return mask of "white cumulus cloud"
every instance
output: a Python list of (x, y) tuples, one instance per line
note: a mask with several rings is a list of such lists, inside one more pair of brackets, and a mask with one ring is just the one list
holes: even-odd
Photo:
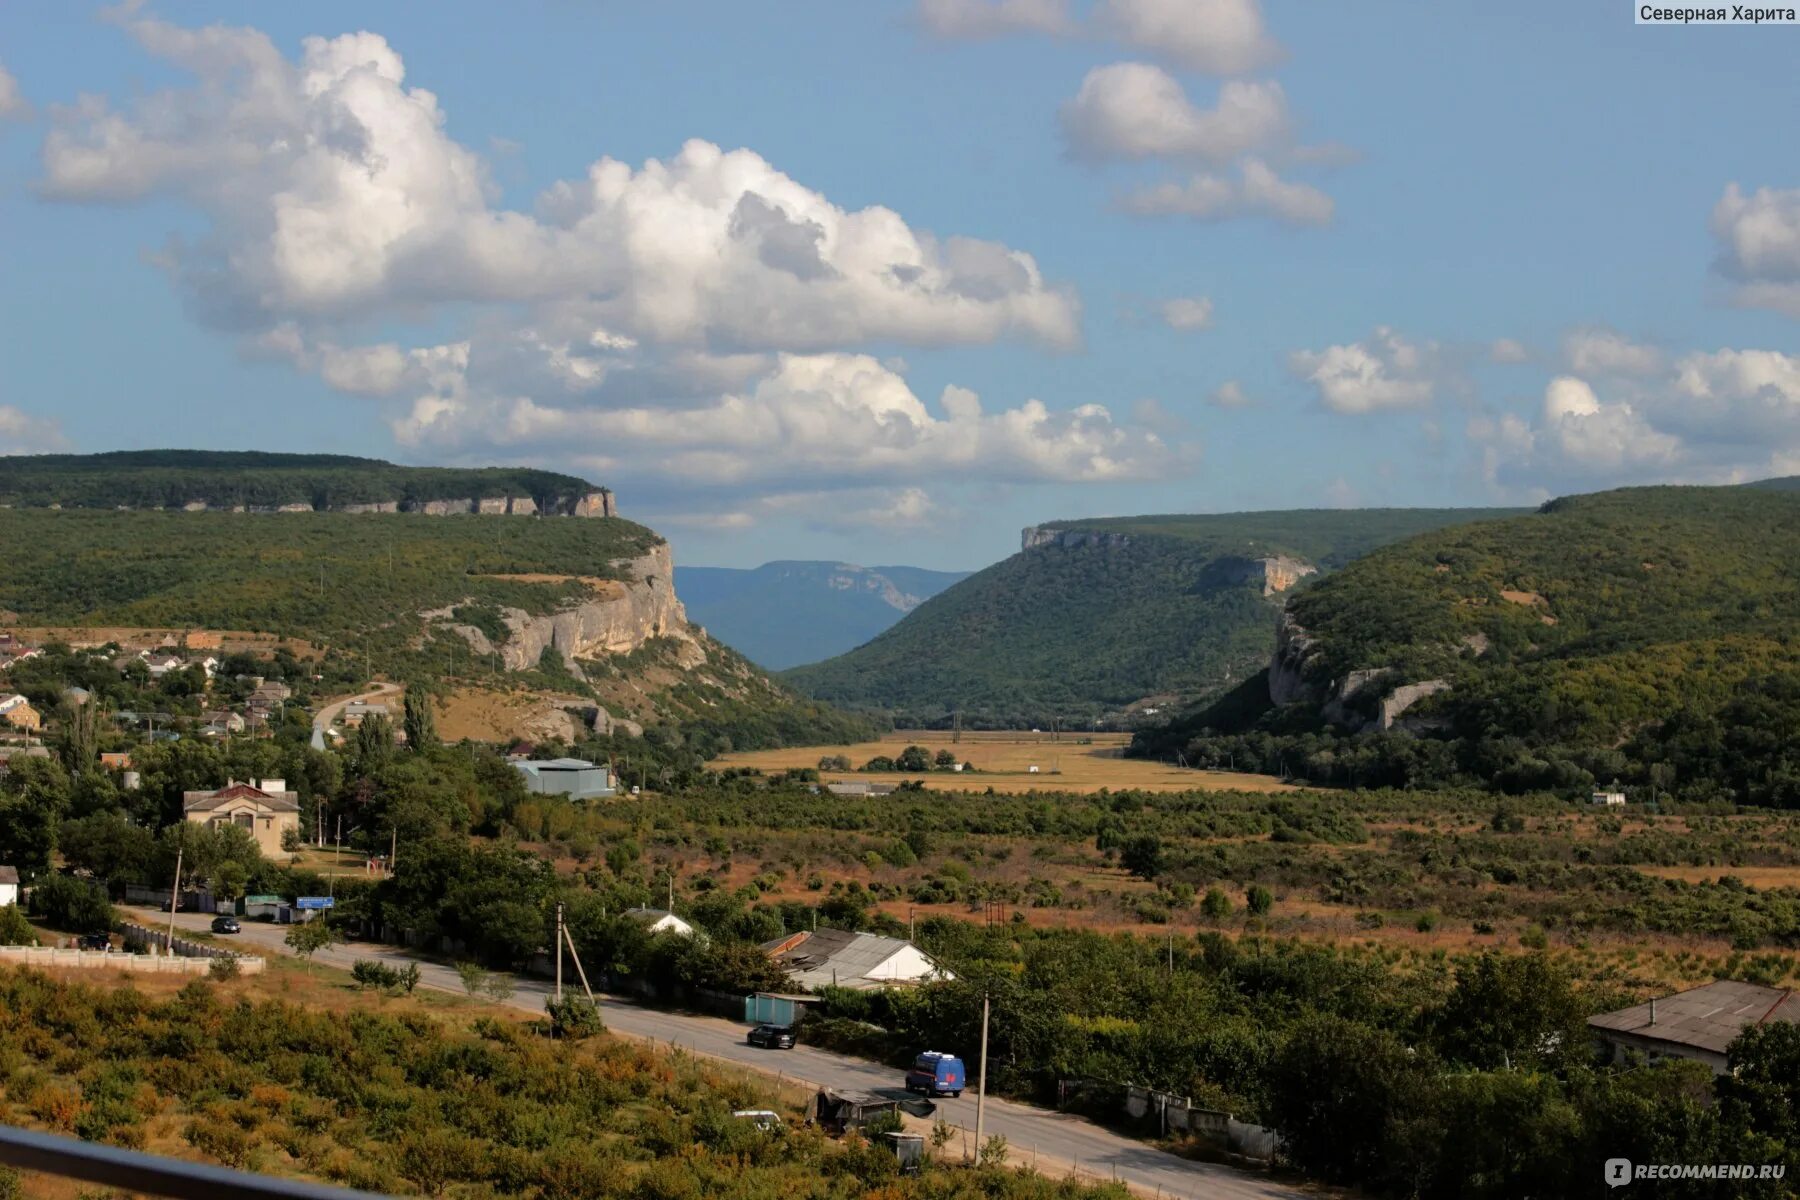
[(407, 85), (401, 56), (373, 32), (308, 38), (292, 62), (260, 31), (219, 26), (187, 31), (151, 18), (126, 16), (125, 23), (144, 49), (193, 75), (193, 84), (140, 96), (117, 109), (97, 97), (57, 110), (44, 146), (40, 192), (50, 199), (126, 201), (159, 195), (180, 196), (210, 218), (206, 236), (164, 252), (184, 286), (221, 322), (269, 326), (288, 319), (329, 322), (459, 303), (587, 302), (615, 333), (667, 342), (789, 349), (827, 348), (873, 339), (944, 345), (1019, 337), (1060, 347), (1078, 341), (1078, 309), (1072, 290), (1047, 283), (1031, 256), (995, 242), (918, 232), (888, 208), (844, 210), (753, 153), (690, 140), (674, 157), (633, 166), (607, 157), (547, 192), (533, 214), (498, 208), (484, 160), (448, 136), (437, 96)]
[(1276, 81), (1228, 82), (1221, 87), (1216, 107), (1204, 110), (1191, 103), (1180, 83), (1158, 66), (1127, 61), (1096, 68), (1088, 73), (1076, 95), (1061, 108), (1061, 122), (1072, 153), (1091, 160), (1171, 158), (1226, 162), (1246, 152), (1285, 138), (1290, 124), (1284, 91)]
[(1636, 342), (1613, 330), (1592, 328), (1572, 331), (1564, 339), (1563, 348), (1570, 370), (1577, 376), (1652, 376), (1666, 369), (1666, 355), (1657, 347)]
[(1478, 416), (1469, 423), (1470, 439), (1481, 452), (1489, 478), (1500, 485), (1538, 492), (1642, 482), (1725, 483), (1793, 473), (1800, 468), (1800, 356), (1762, 349), (1723, 349), (1711, 352), (1689, 352), (1648, 372), (1648, 361), (1625, 360), (1637, 370), (1619, 370), (1616, 358), (1603, 353), (1597, 361), (1607, 369), (1588, 377), (1565, 373), (1549, 381), (1537, 412)]
[(1226, 409), (1235, 409), (1247, 407), (1254, 403), (1254, 399), (1248, 395), (1238, 381), (1228, 380), (1215, 389), (1207, 398), (1208, 403), (1216, 407)]
[(1164, 324), (1174, 331), (1189, 332), (1204, 330), (1211, 327), (1215, 303), (1208, 297), (1176, 297), (1164, 301), (1159, 308), (1159, 314)]
[(1280, 56), (1280, 46), (1267, 34), (1258, 0), (1100, 0), (1095, 12), (1095, 22), (1102, 31), (1131, 46), (1161, 55), (1184, 67), (1220, 75), (1238, 75), (1268, 65)]
[(1735, 284), (1735, 300), (1744, 306), (1769, 308), (1800, 318), (1800, 189), (1759, 188), (1747, 194), (1735, 183), (1729, 184), (1711, 214), (1711, 230), (1720, 245), (1717, 269)]
[(1119, 198), (1119, 208), (1138, 216), (1186, 216), (1203, 222), (1258, 216), (1294, 227), (1330, 225), (1336, 206), (1331, 197), (1313, 186), (1281, 179), (1271, 168), (1257, 159), (1244, 160), (1237, 178), (1215, 173), (1198, 173), (1185, 182), (1165, 182), (1130, 191)]
[(30, 115), (31, 107), (21, 93), (16, 78), (7, 69), (4, 64), (0, 64), (0, 121), (22, 119)]
[(1319, 351), (1298, 351), (1289, 356), (1290, 371), (1314, 386), (1321, 402), (1330, 410), (1346, 414), (1360, 414), (1425, 405), (1432, 400), (1437, 383), (1437, 351), (1434, 344), (1416, 344), (1389, 327), (1377, 327), (1372, 337), (1360, 342), (1331, 346)]

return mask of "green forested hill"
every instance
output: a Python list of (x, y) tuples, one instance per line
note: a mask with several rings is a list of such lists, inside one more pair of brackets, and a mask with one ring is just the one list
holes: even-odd
[(196, 500), (217, 507), (271, 508), (300, 503), (324, 510), (349, 504), (420, 503), (436, 500), (505, 497), (570, 498), (601, 489), (577, 477), (528, 468), (408, 468), (380, 460), (338, 455), (186, 450), (151, 450), (79, 455), (0, 456), (0, 504), (14, 507), (113, 508), (179, 508)]
[[(1800, 494), (1775, 488), (1637, 488), (1555, 500), (1533, 515), (1428, 533), (1372, 553), (1292, 600), (1290, 612), (1310, 642), (1285, 661), (1311, 695), (1284, 712), (1247, 693), (1142, 741), (1145, 751), (1289, 771), (1325, 782), (1484, 783), (1511, 790), (1549, 788), (1571, 792), (1618, 779), (1646, 796), (1661, 793), (1794, 805), (1800, 798)], [(1424, 735), (1375, 732), (1378, 703), (1400, 685), (1443, 679), (1450, 688), (1409, 708), (1400, 719)], [(1346, 697), (1343, 681), (1356, 670), (1386, 673)], [(1325, 705), (1341, 700), (1328, 729)], [(1351, 724), (1370, 728), (1359, 736), (1345, 736)]]
[(499, 576), (540, 573), (616, 577), (614, 560), (632, 557), (662, 542), (652, 530), (624, 520), (534, 520), (492, 517), (431, 518), (406, 514), (246, 513), (0, 509), (0, 607), (25, 624), (104, 624), (241, 629), (402, 651), (418, 631), (412, 613), (466, 600), (548, 613), (579, 595), (581, 584), (516, 582)]
[(783, 678), (809, 694), (838, 704), (886, 710), (900, 723), (941, 723), (954, 711), (975, 723), (1047, 725), (1052, 719), (1081, 724), (1107, 718), (1138, 701), (1161, 697), (1192, 698), (1222, 689), (1263, 665), (1271, 647), (1276, 602), (1265, 598), (1257, 559), (1291, 557), (1330, 571), (1375, 546), (1449, 523), (1483, 519), (1514, 510), (1395, 509), (1152, 516), (1050, 523), (1034, 531), (1041, 542), (946, 589), (873, 641), (835, 659), (787, 672)]
[[(503, 607), (542, 616), (594, 598), (586, 579), (627, 579), (622, 563), (664, 544), (652, 530), (622, 519), (531, 519), (512, 516), (55, 510), (0, 508), (0, 621), (25, 625), (95, 625), (237, 630), (306, 638), (359, 670), (395, 680), (499, 682), (497, 657), (476, 653), (454, 623), (504, 639)], [(536, 668), (508, 673), (503, 682), (561, 694), (638, 697), (642, 703), (614, 715), (684, 726), (693, 744), (742, 748), (863, 736), (870, 728), (794, 695), (720, 645), (700, 637), (703, 662), (662, 638), (651, 638), (635, 652), (582, 661), (589, 683), (572, 675), (559, 655), (547, 649)]]

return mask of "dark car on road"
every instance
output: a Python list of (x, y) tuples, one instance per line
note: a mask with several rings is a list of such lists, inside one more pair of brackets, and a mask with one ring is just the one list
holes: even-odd
[(78, 943), (79, 949), (105, 951), (111, 949), (111, 940), (109, 934), (102, 932), (91, 932), (80, 936)]
[(227, 915), (221, 915), (215, 917), (211, 924), (211, 932), (219, 934), (236, 934), (241, 932), (241, 926), (235, 917)]
[(749, 1031), (747, 1039), (749, 1045), (777, 1049), (792, 1049), (795, 1045), (795, 1036), (792, 1027), (768, 1024), (762, 1024)]

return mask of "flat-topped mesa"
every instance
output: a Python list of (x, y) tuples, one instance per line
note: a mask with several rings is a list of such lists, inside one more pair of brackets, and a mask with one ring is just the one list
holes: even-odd
[[(183, 512), (332, 512), (357, 514), (378, 513), (407, 513), (432, 516), (463, 515), (568, 516), (587, 518), (616, 517), (618, 512), (615, 494), (608, 488), (575, 495), (542, 497), (520, 496), (481, 497), (417, 500), (392, 500), (322, 504), (301, 502), (264, 506), (213, 503), (203, 499), (188, 500), (175, 510)], [(120, 505), (122, 511), (132, 507)]]

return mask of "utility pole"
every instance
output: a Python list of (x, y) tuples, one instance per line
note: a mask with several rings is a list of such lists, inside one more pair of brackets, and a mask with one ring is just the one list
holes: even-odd
[(170, 913), (168, 932), (169, 944), (167, 949), (172, 956), (175, 926), (175, 915), (179, 905), (179, 887), (182, 858), (184, 848), (178, 845), (178, 855), (174, 879), (171, 892)]
[(564, 905), (559, 901), (556, 906), (556, 938), (555, 997), (558, 1004), (563, 1000), (563, 959), (564, 947), (563, 943), (564, 927), (563, 921)]
[(388, 875), (393, 876), (395, 868), (395, 861), (397, 854), (397, 827), (391, 828), (390, 852), (388, 863)]
[(984, 1140), (985, 1094), (986, 1071), (988, 1054), (988, 1039), (990, 1004), (988, 993), (984, 991), (982, 1014), (977, 1102), (975, 1161), (979, 1166)]

